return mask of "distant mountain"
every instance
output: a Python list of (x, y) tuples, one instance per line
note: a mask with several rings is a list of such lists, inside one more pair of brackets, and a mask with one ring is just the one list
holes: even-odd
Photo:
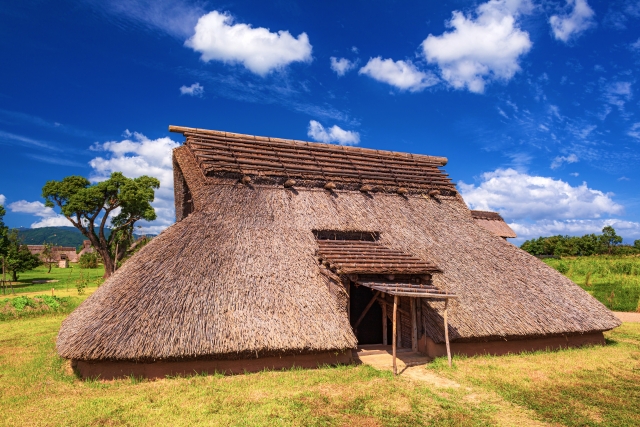
[[(72, 246), (78, 248), (82, 246), (83, 242), (86, 238), (82, 235), (80, 231), (74, 227), (46, 227), (29, 229), (25, 228), (18, 228), (19, 237), (24, 244), (31, 245), (40, 245), (46, 242), (59, 246)], [(105, 234), (107, 238), (110, 234), (110, 229), (105, 229)], [(147, 237), (154, 237), (154, 235), (147, 235)], [(137, 239), (139, 235), (134, 234)]]
[(44, 243), (49, 243), (60, 246), (65, 246), (80, 247), (86, 238), (81, 234), (79, 230), (74, 227), (59, 227), (46, 227), (29, 229), (23, 228), (18, 228), (19, 236), (23, 243), (29, 245), (40, 245)]

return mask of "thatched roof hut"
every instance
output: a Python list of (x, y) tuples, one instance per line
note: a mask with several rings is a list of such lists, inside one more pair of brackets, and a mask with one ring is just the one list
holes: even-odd
[(496, 235), (503, 238), (513, 238), (517, 237), (516, 233), (512, 230), (499, 213), (489, 211), (471, 210), (470, 212), (472, 217), (478, 225), (479, 225)]
[(297, 364), (333, 363), (348, 360), (351, 349), (362, 343), (387, 343), (392, 287), (400, 288), (398, 344), (434, 355), (444, 353), (443, 299), (412, 298), (410, 291), (458, 295), (458, 299), (450, 304), (448, 333), (454, 353), (505, 352), (603, 341), (602, 332), (620, 325), (618, 319), (594, 298), (552, 268), (478, 225), (448, 176), (441, 169), (448, 161), (443, 158), (186, 128), (170, 128), (185, 135), (186, 144), (174, 150), (174, 183), (177, 222), (146, 245), (63, 322), (57, 341), (58, 354), (73, 361), (84, 375), (116, 376), (136, 373), (149, 376), (212, 369), (238, 371)]

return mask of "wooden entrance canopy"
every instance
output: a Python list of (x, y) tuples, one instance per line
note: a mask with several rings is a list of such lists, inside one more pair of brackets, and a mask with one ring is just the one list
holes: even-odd
[(377, 275), (381, 274), (392, 275), (420, 275), (440, 271), (438, 267), (434, 264), (398, 250), (388, 248), (375, 241), (347, 240), (318, 240), (318, 255), (319, 261), (329, 268), (343, 274), (360, 274)]
[[(318, 240), (318, 249), (317, 254), (319, 262), (337, 273), (348, 275), (350, 279), (358, 285), (366, 286), (376, 291), (373, 297), (355, 324), (354, 329), (358, 326), (381, 292), (394, 296), (392, 323), (393, 327), (392, 339), (393, 367), (394, 376), (397, 372), (396, 355), (398, 298), (402, 296), (413, 298), (425, 298), (445, 301), (444, 316), (444, 324), (445, 340), (449, 364), (451, 367), (451, 355), (448, 334), (447, 308), (449, 299), (458, 297), (455, 294), (441, 290), (429, 283), (425, 283), (424, 277), (432, 273), (441, 271), (434, 263), (426, 261), (404, 252), (388, 248), (375, 241), (349, 240)], [(416, 324), (415, 302), (412, 298), (412, 324)], [(383, 322), (387, 322), (385, 314)], [(418, 340), (416, 335), (413, 340)]]

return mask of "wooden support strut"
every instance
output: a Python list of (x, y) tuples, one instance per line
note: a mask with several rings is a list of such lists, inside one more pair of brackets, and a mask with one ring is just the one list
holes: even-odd
[(397, 375), (396, 352), (397, 339), (396, 335), (397, 329), (397, 316), (398, 300), (398, 296), (394, 296), (393, 312), (392, 323), (392, 346), (393, 368), (393, 376)]
[(373, 297), (367, 305), (353, 327), (354, 330), (357, 330), (358, 327), (366, 315), (373, 304), (374, 304), (378, 297), (381, 292), (377, 290)]
[(445, 300), (444, 315), (444, 325), (445, 341), (447, 353), (449, 367), (453, 366), (452, 365), (452, 359), (451, 355), (449, 339), (448, 330), (447, 309), (448, 305), (448, 299)]

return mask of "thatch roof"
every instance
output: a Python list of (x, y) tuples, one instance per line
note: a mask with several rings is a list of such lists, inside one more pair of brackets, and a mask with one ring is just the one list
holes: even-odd
[(493, 233), (494, 234), (500, 237), (507, 238), (513, 238), (517, 237), (516, 233), (513, 231), (500, 215), (496, 212), (475, 210), (470, 210), (471, 214), (477, 224)]
[[(191, 140), (212, 134), (189, 129), (187, 144), (174, 150), (176, 213), (179, 220), (144, 247), (64, 321), (57, 340), (57, 350), (62, 357), (89, 360), (148, 360), (205, 357), (254, 357), (258, 355), (321, 351), (352, 348), (357, 344), (344, 309), (344, 290), (336, 285), (317, 258), (319, 247), (314, 231), (335, 229), (344, 232), (376, 232), (376, 243), (395, 253), (410, 254), (411, 262), (437, 267), (441, 272), (432, 272), (432, 284), (439, 290), (455, 293), (459, 298), (450, 311), (450, 337), (454, 340), (495, 339), (580, 333), (608, 330), (621, 324), (609, 310), (564, 276), (532, 256), (477, 225), (456, 189), (446, 178), (433, 174), (447, 161), (422, 155), (425, 165), (417, 167), (415, 177), (389, 165), (394, 158), (413, 162), (418, 156), (330, 146), (355, 160), (355, 153), (375, 152), (378, 157), (354, 168), (379, 166), (375, 178), (308, 175), (288, 170), (233, 169), (228, 160), (220, 160), (221, 167), (202, 161), (207, 152), (200, 152), (200, 161)], [(427, 333), (435, 342), (443, 342), (442, 302), (432, 302), (423, 314)], [(239, 158), (251, 136), (219, 137), (234, 158)], [(277, 140), (289, 152), (305, 148), (304, 156), (315, 157), (314, 144)], [(267, 167), (275, 169), (273, 158), (282, 159), (280, 148), (272, 145)], [(364, 185), (377, 186), (377, 192), (359, 190)], [(322, 183), (335, 182), (337, 187), (327, 191)], [(287, 179), (297, 181), (293, 186), (283, 187)], [(316, 144), (321, 151), (328, 146)]]

